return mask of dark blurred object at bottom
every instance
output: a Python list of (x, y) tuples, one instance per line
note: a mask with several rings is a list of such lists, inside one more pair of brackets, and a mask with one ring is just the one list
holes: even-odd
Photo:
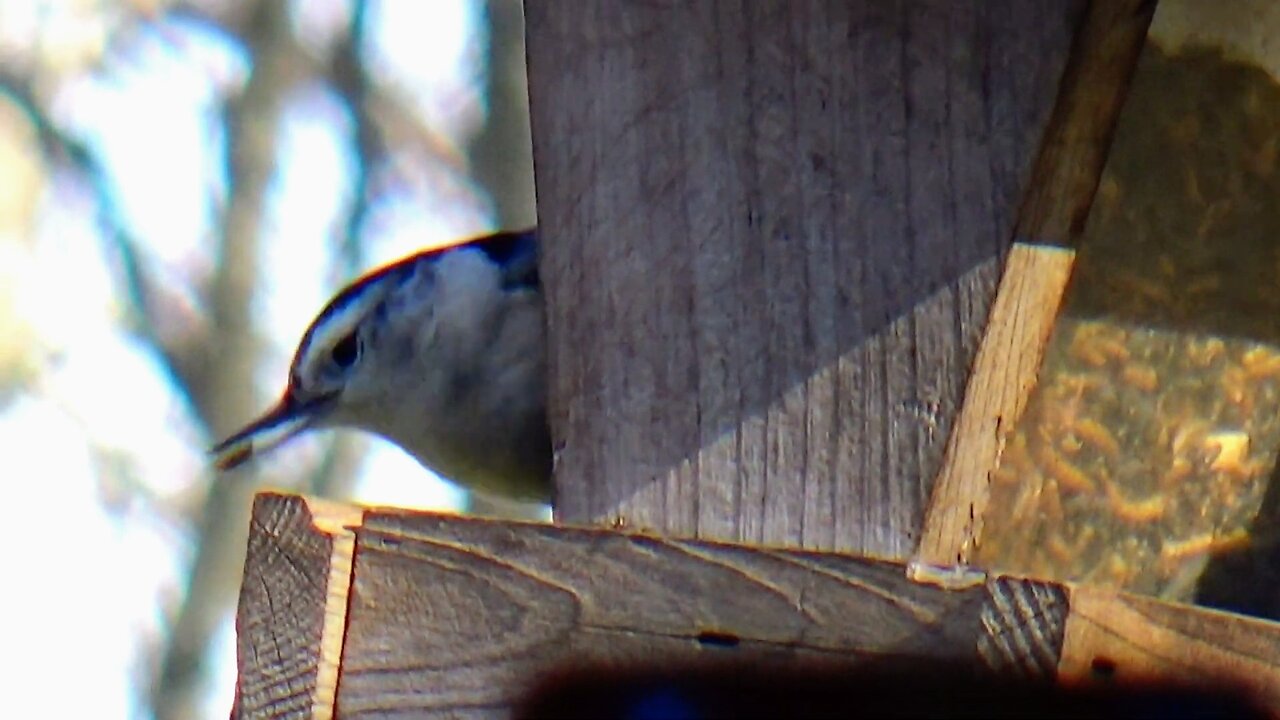
[(800, 666), (792, 668), (733, 665), (681, 670), (667, 668), (660, 671), (592, 669), (560, 673), (538, 686), (516, 710), (514, 717), (520, 720), (540, 718), (626, 718), (630, 720), (698, 720), (704, 718), (1062, 718), (1264, 718), (1269, 717), (1240, 690), (1226, 687), (1116, 683), (1103, 679), (1087, 685), (1064, 687), (1042, 679), (1020, 681), (998, 678), (958, 664), (914, 661), (876, 661), (841, 670)]

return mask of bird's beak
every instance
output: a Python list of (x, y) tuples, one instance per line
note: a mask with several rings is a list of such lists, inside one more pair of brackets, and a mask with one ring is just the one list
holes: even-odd
[(250, 424), (213, 447), (210, 451), (214, 458), (214, 465), (220, 470), (226, 471), (238, 467), (256, 455), (265, 454), (313, 425), (331, 405), (334, 395), (325, 396), (309, 402), (299, 402), (287, 393), (276, 405)]

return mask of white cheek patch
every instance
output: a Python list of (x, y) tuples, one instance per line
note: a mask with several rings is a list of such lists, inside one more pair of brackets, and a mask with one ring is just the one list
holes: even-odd
[[(318, 352), (327, 352), (353, 330), (367, 311), (368, 302), (352, 302), (323, 321), (316, 325), (310, 338), (306, 352), (310, 356)], [(302, 366), (314, 366), (314, 358), (308, 357)]]

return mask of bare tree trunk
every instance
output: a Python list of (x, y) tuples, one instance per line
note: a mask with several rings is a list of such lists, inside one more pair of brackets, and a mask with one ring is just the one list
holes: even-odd
[(523, 6), (521, 0), (485, 0), (489, 30), (486, 94), (489, 107), (485, 125), (473, 138), (468, 150), (473, 178), (491, 195), (499, 227), (509, 229), (529, 227), (536, 223), (534, 180), (525, 55)]
[[(210, 359), (191, 394), (206, 426), (216, 433), (232, 427), (258, 409), (252, 381), (258, 355), (250, 306), (258, 279), (257, 264), (263, 206), (275, 159), (276, 133), (281, 101), (293, 79), (296, 53), (290, 33), (286, 4), (266, 1), (257, 3), (248, 16), (244, 36), (253, 54), (253, 72), (242, 96), (228, 108), (228, 144), (231, 185), (217, 267), (210, 294), (212, 329), (204, 347)], [(183, 603), (169, 632), (151, 702), (156, 718), (195, 717), (209, 640), (233, 604), (244, 557), (244, 540), (255, 477), (251, 468), (220, 477), (210, 484), (197, 530), (196, 550)]]

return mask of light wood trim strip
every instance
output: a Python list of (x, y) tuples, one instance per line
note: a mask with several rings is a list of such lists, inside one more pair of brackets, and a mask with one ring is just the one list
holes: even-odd
[(949, 439), (926, 519), (917, 558), (928, 565), (966, 564), (980, 534), (988, 496), (989, 473), (995, 469), (1006, 434), (1023, 411), (1035, 384), (1045, 346), (1055, 320), (1074, 261), (1074, 250), (1014, 243), (991, 313), (988, 329), (980, 345), (966, 392), (966, 400)]

